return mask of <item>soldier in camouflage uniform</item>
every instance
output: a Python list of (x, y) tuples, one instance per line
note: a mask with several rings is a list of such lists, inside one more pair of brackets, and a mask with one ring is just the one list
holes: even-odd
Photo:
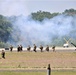
[(12, 52), (13, 48), (12, 44), (10, 47), (10, 51)]
[(3, 56), (1, 57), (5, 59), (5, 51), (3, 49), (1, 55)]
[(17, 52), (20, 52), (21, 48), (20, 49), (20, 45), (18, 45), (17, 50)]
[(54, 53), (55, 51), (55, 46), (52, 47), (53, 51)]
[(46, 51), (49, 51), (49, 46), (47, 44)]
[(41, 44), (40, 47), (41, 53), (43, 50), (43, 46)]
[(29, 52), (31, 49), (30, 44), (27, 49)]
[(33, 51), (37, 52), (36, 49), (37, 47), (34, 43), (34, 46)]
[(23, 51), (23, 47), (24, 46), (20, 45), (20, 51)]

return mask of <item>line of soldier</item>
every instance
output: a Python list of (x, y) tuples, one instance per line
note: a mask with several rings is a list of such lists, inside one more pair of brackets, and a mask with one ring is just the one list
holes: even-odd
[[(23, 51), (23, 49), (22, 45), (18, 45), (17, 50), (17, 52), (19, 52)], [(5, 51), (3, 49), (1, 53), (2, 57), (3, 58), (5, 59)], [(37, 47), (34, 43), (33, 51), (37, 52), (37, 49), (36, 51)], [(43, 51), (43, 46), (41, 44), (40, 47), (39, 47), (41, 51), (42, 53)], [(27, 48), (28, 51), (32, 50), (31, 49), (30, 44)], [(10, 47), (10, 51), (12, 52), (13, 48), (12, 44)], [(48, 44), (45, 50), (48, 51), (49, 51), (49, 47)], [(55, 50), (55, 46), (52, 47), (54, 53)]]
[[(17, 52), (19, 52), (23, 51), (23, 49), (22, 45), (18, 45), (17, 50)], [(33, 47), (33, 51), (36, 52), (37, 52), (36, 48), (37, 50), (37, 47), (34, 43)], [(43, 51), (43, 46), (41, 44), (40, 47), (39, 47), (41, 51), (42, 53)], [(28, 51), (32, 50), (31, 49), (30, 45), (28, 45), (27, 50)], [(10, 51), (12, 52), (13, 48), (12, 44), (10, 47)], [(49, 51), (49, 47), (48, 44), (45, 50), (48, 51)], [(52, 47), (53, 52), (55, 52), (55, 46)]]
[[(34, 43), (34, 46), (33, 51), (37, 52), (36, 49), (37, 47)], [(42, 53), (43, 51), (43, 46), (41, 44), (40, 47), (39, 47), (41, 51)], [(49, 51), (49, 47), (48, 44), (45, 50), (48, 51)], [(27, 49), (29, 52), (31, 49), (31, 47), (29, 45)], [(55, 46), (52, 47), (53, 51), (54, 53), (55, 51)]]
[[(23, 46), (22, 45), (18, 45), (17, 50), (17, 52), (19, 52), (23, 51)], [(10, 47), (10, 51), (12, 52), (13, 48), (12, 44)]]

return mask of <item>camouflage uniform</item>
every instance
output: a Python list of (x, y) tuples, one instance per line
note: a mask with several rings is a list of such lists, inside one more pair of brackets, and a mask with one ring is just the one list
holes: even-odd
[(1, 57), (5, 59), (5, 51), (3, 49), (1, 55), (3, 56)]
[(49, 46), (47, 44), (46, 51), (49, 51)]
[(18, 44), (17, 51), (19, 52), (21, 50), (19, 45)]
[(23, 49), (22, 45), (20, 45), (20, 51), (24, 50)]
[(10, 47), (10, 51), (12, 52), (13, 48), (12, 44)]
[(29, 52), (31, 48), (30, 46), (30, 44), (27, 49)]
[(33, 52), (34, 50), (36, 53), (36, 48), (38, 47), (34, 44)]
[(52, 47), (53, 51), (54, 53), (55, 51), (55, 46)]
[(43, 50), (43, 46), (41, 44), (40, 47), (41, 53)]

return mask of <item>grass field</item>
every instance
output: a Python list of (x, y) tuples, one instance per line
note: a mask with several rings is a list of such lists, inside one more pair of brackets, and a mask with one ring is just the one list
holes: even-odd
[(0, 59), (0, 68), (46, 68), (49, 63), (52, 69), (53, 68), (74, 68), (75, 70), (76, 66), (76, 52), (41, 52), (43, 53), (39, 52), (34, 53), (36, 52), (18, 52), (20, 53), (16, 52), (6, 52), (6, 59)]
[(15, 52), (17, 51), (12, 52), (6, 51), (6, 57), (7, 58), (3, 59), (1, 57), (0, 55), (1, 60), (0, 58), (0, 70), (8, 70), (7, 72), (0, 72), (0, 75), (11, 75), (15, 74), (16, 75), (46, 75), (46, 72), (9, 72), (9, 70), (33, 70), (33, 69), (36, 70), (46, 70), (47, 72), (47, 68), (48, 64), (50, 64), (52, 71), (52, 75), (76, 75), (76, 52)]
[[(47, 75), (47, 72), (0, 72), (0, 75)], [(54, 71), (50, 74), (53, 75), (76, 75), (76, 71)]]

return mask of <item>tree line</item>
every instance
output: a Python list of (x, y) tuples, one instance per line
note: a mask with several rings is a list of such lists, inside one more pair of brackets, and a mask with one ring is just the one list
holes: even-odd
[(61, 14), (65, 14), (69, 16), (71, 16), (76, 15), (76, 10), (75, 10), (71, 8), (72, 9), (67, 9), (63, 12), (61, 13), (57, 12), (53, 13), (42, 11), (41, 10), (33, 13), (31, 13), (32, 19), (39, 21), (43, 21), (45, 18), (50, 19), (56, 16)]

